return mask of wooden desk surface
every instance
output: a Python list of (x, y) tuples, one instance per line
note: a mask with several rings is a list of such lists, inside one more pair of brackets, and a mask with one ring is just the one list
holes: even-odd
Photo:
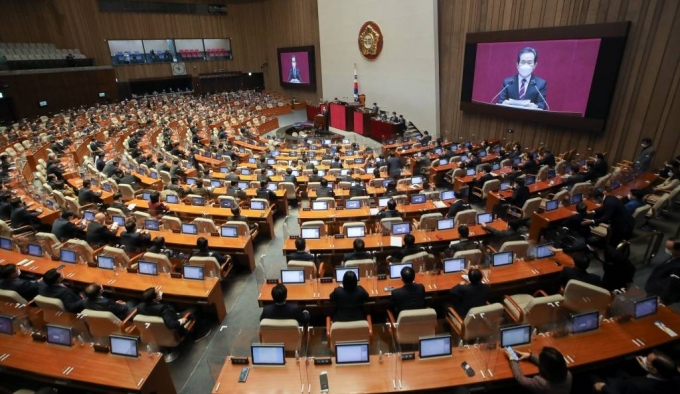
[[(318, 375), (323, 371), (327, 371), (330, 390), (334, 392), (351, 393), (412, 392), (460, 386), (496, 386), (509, 383), (513, 378), (509, 362), (503, 350), (498, 347), (489, 350), (482, 347), (466, 346), (461, 350), (453, 348), (451, 357), (422, 360), (401, 361), (397, 359), (398, 355), (385, 354), (381, 363), (376, 355), (371, 355), (369, 365), (339, 366), (334, 363), (330, 365), (314, 365), (312, 357), (303, 358), (298, 362), (293, 358), (287, 358), (285, 368), (252, 367), (246, 384), (236, 382), (242, 366), (230, 364), (229, 360), (225, 363), (213, 389), (213, 393), (280, 392), (307, 392), (307, 387), (301, 391), (302, 385), (309, 385), (309, 392), (315, 393), (320, 392)], [(552, 346), (571, 359), (567, 364), (570, 369), (581, 369), (600, 362), (646, 351), (656, 346), (676, 340), (659, 330), (654, 324), (658, 319), (677, 333), (680, 329), (680, 315), (662, 306), (657, 315), (626, 323), (602, 322), (600, 329), (590, 333), (558, 337), (538, 335), (529, 346), (520, 347), (526, 352), (529, 348), (534, 353), (539, 353), (544, 346)], [(528, 362), (520, 362), (523, 374), (532, 375), (538, 372), (537, 366)], [(469, 377), (460, 366), (464, 360), (476, 371), (475, 376)], [(644, 346), (637, 346), (631, 339), (642, 339)]]
[[(76, 387), (84, 385), (92, 389), (101, 389), (140, 393), (176, 393), (167, 365), (159, 353), (150, 356), (140, 349), (140, 357), (132, 358), (94, 352), (90, 345), (81, 346), (76, 344), (71, 348), (37, 342), (20, 333), (13, 336), (4, 336), (0, 344), (0, 354), (8, 356), (0, 360), (0, 366), (8, 372), (23, 375), (69, 387)], [(44, 361), (36, 364), (38, 360)]]

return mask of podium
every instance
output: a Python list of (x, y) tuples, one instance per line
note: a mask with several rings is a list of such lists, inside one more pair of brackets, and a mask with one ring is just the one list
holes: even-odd
[(399, 124), (394, 123), (371, 118), (370, 123), (370, 138), (371, 138), (377, 141), (384, 141), (392, 139), (399, 134), (401, 127)]
[(357, 133), (365, 136), (369, 138), (371, 134), (370, 131), (370, 121), (372, 116), (371, 112), (365, 112), (361, 110), (357, 110), (353, 112), (354, 120), (354, 126), (353, 131)]
[(335, 128), (345, 131), (353, 131), (354, 127), (354, 116), (353, 118), (354, 109), (358, 107), (358, 104), (350, 105), (349, 104), (331, 103), (330, 106), (330, 125)]
[(314, 125), (315, 127), (319, 127), (326, 131), (327, 128), (326, 119), (323, 114), (316, 114), (314, 118)]

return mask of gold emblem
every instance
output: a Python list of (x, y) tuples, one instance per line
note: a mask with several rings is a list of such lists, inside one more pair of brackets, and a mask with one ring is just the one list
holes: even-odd
[(369, 21), (362, 26), (359, 33), (358, 44), (362, 56), (369, 60), (375, 60), (380, 54), (382, 49), (383, 39), (380, 29), (376, 23)]

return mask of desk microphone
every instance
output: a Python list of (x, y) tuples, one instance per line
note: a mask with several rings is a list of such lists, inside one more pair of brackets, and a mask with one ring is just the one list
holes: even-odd
[(545, 98), (541, 93), (539, 89), (536, 86), (536, 81), (532, 80), (530, 83), (530, 85), (534, 86), (534, 87), (537, 91), (539, 95), (542, 99), (544, 102), (546, 106), (546, 110), (549, 110), (549, 106), (546, 99)]
[(513, 80), (511, 80), (494, 96), (490, 102), (490, 103), (494, 103), (494, 101), (504, 90), (508, 88), (508, 86), (513, 85), (515, 81)]

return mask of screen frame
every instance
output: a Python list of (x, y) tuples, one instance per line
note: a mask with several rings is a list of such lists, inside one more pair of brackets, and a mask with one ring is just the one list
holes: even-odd
[[(112, 355), (123, 357), (132, 358), (140, 358), (139, 346), (140, 338), (136, 336), (128, 336), (124, 335), (111, 334), (109, 337), (109, 348)], [(134, 340), (136, 345), (135, 348), (137, 353), (134, 355), (123, 354), (114, 352), (113, 347), (113, 338), (117, 339), (130, 340)]]
[[(509, 346), (513, 347), (527, 345), (531, 343), (531, 332), (532, 328), (530, 324), (524, 324), (520, 325), (516, 325), (505, 327), (500, 328), (500, 342), (502, 349)], [(518, 343), (510, 345), (505, 344), (503, 340), (503, 333), (507, 331), (511, 331), (521, 329), (525, 330), (528, 328), (529, 333), (528, 338), (528, 342)]]
[[(389, 275), (390, 279), (401, 279), (401, 271), (404, 267), (408, 266), (413, 269), (413, 263), (411, 262), (407, 262), (403, 263), (389, 264)], [(393, 268), (393, 267), (397, 267), (395, 266), (400, 266), (400, 268), (396, 277), (392, 276)]]
[[(570, 315), (570, 319), (571, 331), (572, 334), (578, 334), (598, 330), (600, 327), (600, 315), (598, 309), (593, 311), (586, 312), (580, 313), (574, 313)], [(574, 329), (575, 325), (574, 323), (575, 319), (589, 315), (593, 315), (597, 316), (597, 323), (595, 327), (591, 328), (581, 331), (577, 331)]]
[[(285, 348), (284, 344), (254, 343), (251, 346), (251, 359), (253, 366), (284, 366), (286, 362), (285, 352)], [(279, 349), (283, 356), (283, 363), (263, 363), (257, 362), (256, 363), (253, 350), (257, 347), (268, 347), (275, 348)]]
[[(316, 90), (316, 68), (315, 45), (308, 45), (310, 46), (287, 47), (277, 48), (278, 75), (280, 86), (291, 89), (302, 90)], [(292, 83), (284, 81), (281, 77), (282, 73), (281, 54), (291, 52), (307, 52), (308, 58), (308, 65), (310, 77), (310, 81), (308, 84), (300, 83)]]
[[(370, 364), (370, 345), (368, 341), (352, 341), (348, 342), (336, 342), (334, 351), (336, 365), (342, 366), (343, 365), (363, 365)], [(345, 361), (339, 361), (337, 356), (338, 354), (338, 347), (342, 347), (345, 346), (366, 346), (367, 360), (365, 361), (353, 361), (349, 362)]]
[[(659, 297), (657, 296), (651, 296), (636, 300), (634, 301), (633, 310), (633, 314), (635, 319), (641, 319), (650, 316), (656, 315), (658, 312), (659, 301)], [(637, 311), (637, 306), (651, 300), (654, 299), (655, 301), (655, 308), (653, 313), (650, 313), (643, 316), (638, 316)]]
[[(451, 335), (437, 335), (435, 336), (419, 337), (418, 342), (418, 353), (419, 359), (428, 359), (435, 358), (448, 357), (452, 356), (453, 352), (452, 344), (453, 344)], [(449, 349), (448, 353), (444, 354), (440, 354), (423, 356), (421, 351), (423, 342), (427, 341), (436, 340), (441, 340), (444, 339), (449, 339)]]

